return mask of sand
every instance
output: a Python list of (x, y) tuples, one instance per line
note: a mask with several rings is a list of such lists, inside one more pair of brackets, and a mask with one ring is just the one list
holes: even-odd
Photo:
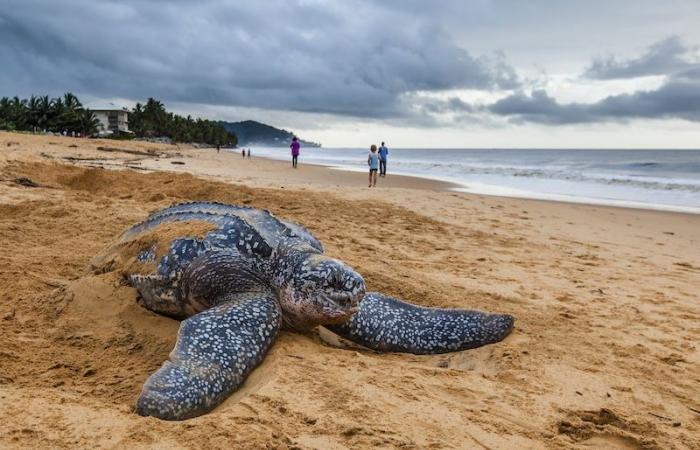
[[(480, 196), (451, 192), (445, 183), (389, 175), (376, 190), (367, 189), (365, 174), (342, 172), (303, 164), (295, 171), (285, 163), (181, 146), (0, 133), (0, 448), (591, 448), (700, 449), (700, 216), (661, 212)], [(178, 322), (146, 311), (136, 303), (136, 292), (115, 277), (90, 275), (87, 263), (123, 230), (157, 208), (188, 200), (214, 200), (262, 207), (307, 226), (324, 242), (328, 254), (346, 261), (364, 275), (369, 288), (421, 305), (472, 308), (513, 314), (517, 319), (514, 332), (499, 344), (459, 353), (424, 357), (331, 347), (314, 332), (305, 335), (283, 332), (265, 360), (239, 392), (210, 414), (175, 424), (135, 415), (132, 407), (146, 377), (162, 364), (174, 343)], [(39, 187), (26, 187), (15, 180), (27, 177)]]

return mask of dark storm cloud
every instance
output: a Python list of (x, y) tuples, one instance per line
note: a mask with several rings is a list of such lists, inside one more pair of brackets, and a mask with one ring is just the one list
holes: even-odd
[(586, 77), (596, 79), (614, 79), (631, 78), (654, 75), (669, 75), (696, 66), (697, 62), (692, 61), (691, 48), (685, 47), (678, 36), (671, 36), (650, 46), (645, 54), (637, 58), (619, 60), (612, 56), (605, 58), (596, 58), (584, 73)]
[(406, 96), (419, 91), (431, 92), (464, 88), (489, 90), (518, 88), (518, 76), (501, 55), (474, 56), (454, 42), (450, 34), (427, 14), (405, 14), (389, 7), (360, 0), (327, 3), (303, 1), (229, 2), (214, 0), (187, 2), (69, 0), (48, 2), (33, 0), (4, 0), (0, 6), (0, 60), (5, 68), (0, 73), (0, 95), (56, 94), (67, 90), (98, 97), (119, 97), (140, 100), (152, 95), (162, 100), (198, 104), (227, 105), (369, 117), (394, 118), (409, 114), (405, 104)]
[(494, 114), (509, 117), (518, 122), (531, 122), (554, 125), (614, 121), (624, 121), (632, 119), (651, 119), (674, 118), (700, 122), (700, 78), (696, 72), (687, 77), (678, 77), (668, 81), (656, 90), (640, 91), (630, 94), (610, 96), (596, 103), (588, 104), (579, 103), (561, 104), (542, 90), (534, 91), (530, 96), (520, 93), (509, 96), (487, 107), (488, 111)]
[(690, 121), (700, 121), (700, 64), (692, 59), (692, 49), (684, 46), (678, 37), (673, 36), (650, 46), (648, 51), (641, 57), (620, 61), (612, 56), (606, 60), (595, 60), (585, 73), (589, 78), (607, 79), (630, 78), (653, 75), (666, 75), (668, 79), (656, 90), (642, 90), (633, 93), (609, 96), (595, 103), (577, 103), (561, 104), (542, 90), (535, 90), (529, 95), (519, 92), (504, 98), (486, 107), (486, 111), (502, 116), (508, 117), (517, 122), (530, 122), (554, 125), (614, 121), (626, 121), (632, 119), (682, 119)]

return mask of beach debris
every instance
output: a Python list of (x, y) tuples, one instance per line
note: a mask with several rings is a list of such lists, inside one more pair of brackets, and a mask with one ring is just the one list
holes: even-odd
[(171, 164), (178, 165), (185, 165), (185, 162), (179, 161), (171, 161)]
[(19, 177), (14, 180), (15, 183), (26, 187), (30, 187), (35, 188), (40, 186), (39, 184), (26, 177)]
[(674, 365), (681, 362), (687, 362), (685, 358), (681, 355), (675, 352), (661, 358), (659, 359), (665, 363), (673, 366)]
[(106, 152), (118, 152), (137, 155), (146, 156), (155, 156), (155, 153), (140, 151), (141, 150), (136, 150), (114, 147), (97, 146), (96, 150)]
[(19, 145), (19, 142), (14, 141), (11, 141), (7, 142), (7, 147), (10, 147), (14, 145)]
[(671, 425), (674, 427), (679, 427), (683, 424), (681, 422), (665, 416), (651, 412), (647, 413), (657, 418), (665, 421), (672, 422)]
[(696, 270), (700, 268), (694, 266), (690, 263), (686, 262), (677, 262), (672, 264), (674, 264), (674, 265), (685, 268), (690, 269)]
[(166, 199), (166, 196), (162, 193), (159, 192), (151, 196), (148, 200), (152, 202), (154, 202), (161, 201)]
[(150, 171), (150, 169), (146, 168), (136, 165), (131, 164), (127, 164), (123, 166), (126, 167), (130, 169), (144, 171)]

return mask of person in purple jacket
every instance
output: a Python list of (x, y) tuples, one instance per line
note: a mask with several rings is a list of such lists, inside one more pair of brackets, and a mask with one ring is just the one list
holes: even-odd
[(295, 135), (292, 140), (292, 142), (290, 146), (291, 149), (292, 159), (293, 168), (297, 168), (297, 162), (300, 151), (300, 144), (297, 137)]

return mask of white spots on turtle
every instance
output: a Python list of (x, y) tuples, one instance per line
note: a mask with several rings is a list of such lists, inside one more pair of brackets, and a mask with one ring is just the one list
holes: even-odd
[(137, 258), (138, 261), (143, 263), (155, 261), (156, 255), (156, 249), (155, 245), (152, 245), (152, 246), (140, 252)]
[(278, 307), (272, 298), (258, 297), (249, 300), (221, 305), (182, 322), (177, 346), (173, 353), (175, 362), (168, 362), (148, 380), (137, 406), (139, 413), (146, 415), (156, 415), (162, 418), (178, 420), (202, 414), (217, 405), (242, 383), (247, 375), (260, 361), (279, 328), (280, 316)]
[(328, 327), (342, 336), (378, 350), (408, 352), (420, 354), (441, 353), (446, 351), (463, 350), (499, 341), (509, 333), (513, 322), (511, 316), (500, 316), (471, 311), (422, 308), (373, 293), (365, 296), (360, 306), (360, 311), (351, 318), (346, 324)]

